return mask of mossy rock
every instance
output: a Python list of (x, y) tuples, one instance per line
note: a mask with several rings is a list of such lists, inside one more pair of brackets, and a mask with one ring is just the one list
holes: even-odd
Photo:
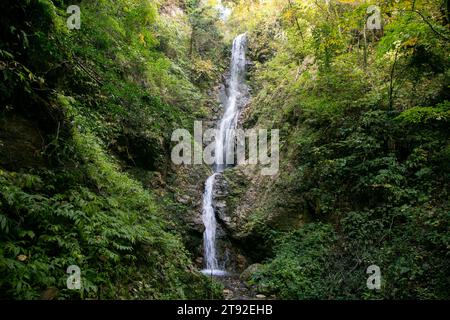
[(241, 281), (248, 282), (250, 279), (251, 281), (252, 276), (262, 268), (262, 265), (257, 263), (251, 265), (241, 273), (240, 278)]

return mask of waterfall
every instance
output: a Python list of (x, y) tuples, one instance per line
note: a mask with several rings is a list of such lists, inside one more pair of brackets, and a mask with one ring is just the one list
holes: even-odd
[(216, 243), (215, 245), (217, 223), (213, 206), (213, 191), (216, 172), (206, 180), (205, 187), (205, 191), (203, 197), (203, 210), (202, 219), (205, 227), (204, 236), (204, 254), (206, 262), (206, 268), (203, 273), (214, 273), (212, 274), (220, 273), (216, 256)]
[(223, 21), (226, 21), (229, 17), (231, 14), (231, 9), (227, 7), (224, 6), (221, 0), (218, 0), (217, 2), (216, 9), (218, 10), (220, 17)]
[(213, 204), (213, 193), (216, 176), (222, 172), (227, 166), (227, 151), (234, 147), (234, 136), (230, 133), (230, 129), (235, 129), (237, 125), (242, 99), (247, 91), (247, 87), (245, 83), (246, 59), (245, 55), (246, 47), (246, 34), (241, 34), (234, 39), (232, 49), (232, 54), (230, 68), (230, 76), (226, 102), (224, 106), (224, 114), (218, 125), (215, 142), (215, 163), (213, 167), (214, 173), (206, 180), (205, 187), (205, 191), (203, 195), (203, 202), (202, 219), (205, 226), (204, 237), (204, 252), (206, 269), (202, 273), (216, 275), (223, 275), (227, 273), (220, 268), (216, 254), (216, 234), (217, 224)]

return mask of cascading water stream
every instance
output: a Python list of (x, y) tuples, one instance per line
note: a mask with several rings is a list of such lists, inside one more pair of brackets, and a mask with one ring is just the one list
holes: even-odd
[(231, 9), (223, 5), (222, 1), (220, 0), (218, 0), (217, 3), (216, 8), (220, 15), (220, 18), (224, 21), (226, 21), (229, 17), (231, 13)]
[(234, 148), (234, 137), (229, 131), (236, 128), (241, 105), (240, 101), (247, 89), (245, 82), (246, 60), (245, 54), (246, 48), (246, 34), (241, 34), (234, 39), (233, 43), (230, 70), (230, 77), (224, 114), (218, 125), (215, 142), (215, 156), (214, 173), (206, 180), (205, 187), (205, 191), (203, 195), (203, 206), (202, 219), (205, 226), (204, 237), (204, 253), (206, 264), (206, 268), (202, 273), (213, 275), (223, 275), (227, 273), (220, 268), (216, 254), (216, 236), (217, 224), (213, 204), (213, 193), (216, 176), (222, 172), (227, 167), (227, 151)]

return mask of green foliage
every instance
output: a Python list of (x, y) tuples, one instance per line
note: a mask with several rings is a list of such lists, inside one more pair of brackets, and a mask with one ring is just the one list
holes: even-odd
[[(0, 267), (3, 275), (8, 275), (0, 281), (3, 296), (24, 299), (38, 298), (45, 289), (53, 287), (60, 289), (59, 298), (168, 298), (205, 297), (203, 291), (208, 282), (190, 266), (188, 256), (179, 239), (166, 231), (167, 226), (153, 197), (137, 183), (118, 170), (117, 166), (108, 159), (93, 136), (74, 133), (75, 158), (81, 158), (83, 165), (70, 171), (44, 171), (32, 174), (1, 171), (1, 188), (0, 192), (1, 214), (0, 224), (2, 229)], [(81, 266), (83, 287), (81, 292), (65, 290), (66, 268), (73, 264)], [(21, 254), (26, 260), (21, 261)]]
[[(36, 147), (34, 156), (42, 157), (41, 166), (22, 167), (13, 161), (1, 157), (0, 178), (0, 298), (31, 299), (41, 298), (56, 299), (112, 299), (213, 298), (218, 296), (221, 288), (195, 270), (166, 209), (151, 189), (144, 189), (141, 183), (129, 176), (125, 171), (130, 168), (167, 173), (170, 169), (166, 162), (172, 129), (184, 126), (189, 127), (196, 116), (204, 116), (208, 98), (197, 82), (205, 86), (215, 81), (216, 69), (204, 63), (202, 80), (191, 66), (199, 60), (190, 56), (189, 43), (192, 27), (187, 13), (183, 11), (184, 1), (178, 3), (180, 13), (175, 20), (164, 12), (171, 1), (83, 1), (79, 4), (82, 12), (81, 30), (67, 30), (67, 1), (33, 0), (29, 1), (3, 1), (1, 5), (0, 77), (4, 80), (0, 85), (1, 116), (16, 117), (36, 121), (37, 140), (42, 142), (42, 148)], [(66, 289), (67, 267), (74, 264), (81, 268), (83, 285), (81, 292)], [(222, 49), (222, 41), (213, 29), (207, 52), (201, 52), (203, 61), (212, 61)], [(5, 143), (19, 146), (24, 142), (13, 138)], [(21, 155), (11, 154), (12, 159)]]
[(331, 253), (331, 248), (336, 238), (332, 229), (329, 225), (321, 224), (307, 224), (305, 227), (283, 235), (279, 238), (274, 248), (277, 253), (276, 258), (271, 261), (253, 276), (252, 282), (256, 283), (265, 290), (275, 293), (280, 299), (315, 299), (327, 297), (329, 294), (331, 279), (327, 279), (329, 269), (326, 266)]
[(423, 124), (437, 123), (442, 122), (445, 126), (450, 120), (450, 101), (445, 101), (445, 102), (438, 104), (434, 107), (416, 107), (409, 109), (405, 111), (399, 115), (398, 119), (409, 124), (416, 124), (414, 125)]
[[(386, 4), (381, 7), (384, 21), (384, 31), (363, 33), (366, 4), (353, 6), (331, 1), (330, 7), (313, 1), (289, 1), (278, 13), (279, 24), (267, 29), (263, 20), (251, 31), (253, 56), (258, 57), (265, 48), (273, 48), (268, 60), (261, 59), (251, 71), (255, 96), (246, 116), (250, 126), (280, 128), (281, 157), (280, 172), (276, 179), (263, 183), (251, 182), (249, 188), (257, 193), (251, 213), (243, 220), (248, 233), (270, 243), (263, 271), (252, 280), (261, 289), (285, 299), (449, 299), (450, 270), (446, 262), (450, 253), (448, 239), (450, 203), (449, 198), (449, 138), (448, 92), (449, 42), (444, 39), (449, 32), (436, 17), (440, 15), (439, 6), (417, 1), (414, 11), (410, 11), (412, 3)], [(368, 290), (366, 268), (373, 264), (380, 266), (383, 280), (381, 291)], [(270, 32), (286, 35), (278, 38), (269, 37)]]

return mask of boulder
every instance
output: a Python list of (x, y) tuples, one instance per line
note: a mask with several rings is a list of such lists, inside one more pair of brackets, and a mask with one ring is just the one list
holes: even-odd
[(262, 266), (262, 265), (257, 263), (251, 265), (241, 273), (240, 278), (240, 280), (246, 282), (250, 280), (251, 278)]

